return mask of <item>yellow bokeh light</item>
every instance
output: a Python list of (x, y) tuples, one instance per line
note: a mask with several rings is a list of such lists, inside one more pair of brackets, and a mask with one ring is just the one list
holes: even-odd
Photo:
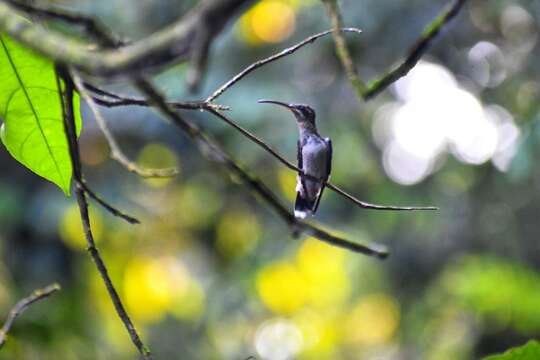
[(124, 293), (128, 309), (138, 321), (150, 323), (159, 321), (169, 312), (182, 319), (198, 319), (205, 310), (205, 295), (203, 289), (190, 274), (187, 268), (179, 261), (171, 257), (164, 257), (154, 258), (141, 256), (133, 259), (126, 267), (126, 272), (124, 278)]
[(364, 345), (376, 345), (385, 343), (391, 340), (395, 333), (399, 324), (400, 319), (398, 304), (391, 298), (384, 294), (373, 294), (359, 300), (346, 320), (345, 332), (346, 330), (345, 339), (349, 342)]
[(298, 267), (306, 280), (307, 294), (309, 303), (317, 307), (336, 307), (344, 303), (350, 293), (350, 285), (345, 266), (345, 253), (341, 250), (324, 243), (313, 238), (309, 238), (303, 243), (298, 252), (297, 257)]
[(180, 215), (182, 223), (186, 226), (190, 227), (201, 228), (207, 226), (215, 221), (215, 215), (219, 210), (222, 204), (222, 201), (219, 194), (216, 193), (213, 189), (195, 181), (183, 185), (179, 192), (177, 204), (182, 211)]
[(323, 313), (310, 310), (304, 310), (297, 313), (293, 318), (294, 323), (298, 326), (303, 336), (304, 342), (301, 355), (301, 359), (334, 359), (335, 351), (339, 341), (339, 335), (336, 330), (340, 325), (335, 323), (334, 319), (324, 317)]
[[(80, 211), (77, 205), (70, 205), (65, 211), (60, 221), (59, 228), (59, 234), (62, 241), (69, 247), (74, 250), (85, 250), (87, 247), (87, 242), (84, 233), (80, 215)], [(100, 242), (103, 236), (103, 220), (100, 212), (91, 207), (89, 209), (90, 223), (94, 240), (97, 244)]]
[(199, 283), (192, 281), (190, 281), (184, 292), (177, 292), (176, 297), (173, 304), (172, 313), (180, 319), (187, 320), (195, 320), (200, 318), (203, 314), (205, 310), (205, 301), (206, 297), (203, 289)]
[(250, 44), (267, 43), (277, 43), (282, 41), (291, 35), (295, 27), (295, 8), (291, 5), (289, 1), (275, 0), (263, 0), (257, 4), (242, 16), (239, 29), (240, 34), (244, 41)]
[(220, 220), (217, 226), (217, 248), (225, 257), (232, 257), (241, 256), (249, 252), (255, 247), (261, 232), (256, 216), (252, 213), (246, 210), (231, 210), (225, 211), (224, 215)]
[(124, 289), (126, 305), (130, 313), (141, 322), (155, 322), (160, 320), (168, 309), (172, 301), (172, 290), (167, 270), (157, 259), (142, 257), (138, 257), (133, 259), (127, 266), (124, 281)]
[(296, 174), (288, 169), (282, 169), (277, 172), (278, 182), (280, 188), (283, 193), (290, 201), (294, 201), (296, 194), (295, 187), (296, 189)]
[(302, 275), (294, 264), (287, 262), (276, 262), (265, 267), (257, 274), (256, 281), (256, 287), (259, 295), (263, 303), (272, 311), (278, 314), (291, 314), (303, 306), (306, 301), (306, 292), (305, 281)]
[[(141, 151), (137, 159), (137, 163), (148, 168), (180, 168), (179, 160), (175, 153), (168, 147), (162, 144), (154, 143), (145, 146)], [(171, 182), (173, 178), (150, 178), (143, 180), (149, 185), (155, 187), (161, 187)]]

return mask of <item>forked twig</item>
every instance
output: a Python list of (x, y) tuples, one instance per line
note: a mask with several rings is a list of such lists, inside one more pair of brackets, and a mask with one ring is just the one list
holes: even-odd
[(91, 189), (88, 186), (84, 180), (80, 181), (76, 179), (74, 179), (77, 186), (84, 190), (87, 195), (94, 200), (105, 209), (113, 215), (119, 217), (127, 222), (131, 224), (140, 224), (140, 221), (136, 218), (129, 215), (114, 207), (97, 194)]
[(342, 64), (346, 74), (351, 84), (356, 91), (359, 97), (365, 100), (370, 100), (384, 90), (390, 85), (408, 73), (417, 63), (429, 48), (435, 37), (439, 34), (441, 29), (457, 15), (467, 0), (456, 0), (445, 8), (434, 20), (425, 27), (421, 36), (411, 48), (408, 52), (406, 58), (379, 78), (372, 81), (366, 86), (359, 77), (354, 68), (354, 65), (344, 39), (339, 30), (343, 27), (340, 11), (336, 0), (323, 0), (326, 6), (327, 12), (334, 30), (333, 35), (336, 48), (336, 53)]
[[(146, 99), (123, 95), (116, 94), (98, 87), (85, 81), (84, 85), (86, 89), (93, 93), (92, 97), (97, 104), (107, 107), (112, 107), (127, 106), (131, 105), (147, 107), (150, 106)], [(217, 104), (209, 104), (203, 101), (167, 101), (167, 104), (176, 109), (193, 110), (202, 110), (205, 108), (210, 107), (216, 110), (230, 110), (229, 106)]]
[(167, 177), (171, 177), (178, 174), (178, 169), (174, 168), (153, 169), (140, 166), (125, 155), (121, 149), (112, 133), (108, 127), (106, 121), (103, 117), (99, 109), (93, 99), (89, 94), (80, 76), (73, 70), (71, 74), (75, 85), (79, 92), (86, 102), (91, 110), (98, 125), (108, 143), (111, 153), (111, 158), (115, 160), (128, 170), (144, 178)]
[(28, 296), (18, 301), (9, 313), (7, 318), (5, 322), (0, 330), (0, 349), (2, 348), (6, 341), (8, 334), (16, 319), (30, 306), (34, 303), (44, 299), (50, 296), (61, 289), (60, 284), (54, 283), (44, 288), (35, 290)]
[(400, 78), (406, 75), (417, 63), (429, 48), (435, 37), (440, 33), (441, 29), (455, 17), (467, 0), (454, 0), (454, 2), (448, 6), (430, 23), (425, 27), (420, 38), (416, 42), (408, 52), (408, 54), (403, 62), (396, 66), (381, 77), (370, 82), (364, 93), (364, 98), (368, 100), (374, 97)]

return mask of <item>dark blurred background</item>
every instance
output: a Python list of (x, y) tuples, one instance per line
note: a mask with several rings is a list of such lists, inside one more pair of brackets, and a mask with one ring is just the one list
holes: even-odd
[[(245, 359), (250, 355), (273, 360), (298, 359), (476, 359), (540, 337), (540, 171), (534, 160), (540, 151), (539, 46), (540, 3), (536, 1), (470, 1), (410, 74), (370, 102), (359, 101), (344, 75), (329, 36), (288, 57), (254, 72), (217, 101), (232, 106), (231, 117), (294, 160), (296, 156), (297, 129), (292, 116), (281, 109), (255, 103), (260, 97), (313, 105), (321, 133), (334, 139), (333, 181), (363, 200), (383, 204), (440, 206), (439, 212), (392, 213), (361, 210), (330, 191), (325, 192), (316, 220), (354, 240), (387, 244), (391, 251), (389, 259), (382, 261), (331, 247), (311, 238), (294, 240), (285, 224), (268, 208), (222, 169), (204, 159), (189, 139), (145, 108), (102, 109), (124, 151), (141, 164), (154, 167), (179, 166), (180, 175), (172, 179), (142, 180), (109, 159), (109, 149), (86, 105), (82, 106), (84, 126), (80, 141), (87, 182), (112, 203), (142, 219), (142, 224), (130, 226), (93, 205), (91, 211), (96, 239), (122, 298), (156, 359)], [(0, 161), (0, 319), (17, 300), (35, 288), (58, 280), (64, 290), (34, 307), (17, 320), (0, 359), (135, 359), (137, 355), (87, 254), (75, 200), (14, 161), (2, 147)], [(320, 0), (261, 0), (228, 26), (213, 45), (204, 83), (198, 94), (188, 94), (184, 83), (187, 65), (174, 66), (156, 78), (169, 99), (200, 99), (249, 64), (330, 26)], [(345, 25), (363, 28), (362, 35), (346, 35), (359, 75), (367, 82), (401, 59), (425, 27), (448, 2), (439, 0), (342, 0)], [(171, 22), (187, 11), (196, 1), (73, 0), (54, 4), (97, 16), (118, 33), (137, 39)], [(233, 130), (205, 113), (184, 113), (217, 137), (223, 146), (293, 206), (295, 174)], [(129, 94), (126, 84), (115, 82), (109, 89)]]

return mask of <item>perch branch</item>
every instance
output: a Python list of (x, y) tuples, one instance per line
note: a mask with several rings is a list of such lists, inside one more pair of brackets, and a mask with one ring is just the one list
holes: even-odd
[(122, 151), (115, 138), (109, 128), (99, 109), (93, 99), (89, 94), (81, 78), (77, 74), (76, 72), (71, 72), (72, 78), (77, 89), (88, 105), (92, 112), (96, 121), (109, 145), (111, 154), (111, 158), (118, 162), (129, 171), (145, 178), (160, 177), (171, 177), (178, 174), (178, 169), (174, 168), (155, 169), (145, 168), (140, 166), (133, 161), (130, 160)]
[(240, 132), (247, 138), (258, 145), (288, 168), (308, 178), (318, 181), (324, 182), (327, 187), (350, 201), (360, 207), (373, 210), (413, 211), (416, 210), (438, 210), (438, 207), (430, 206), (423, 207), (413, 206), (392, 206), (372, 204), (358, 199), (351, 195), (329, 181), (315, 177), (305, 173), (270, 146), (262, 140), (224, 115), (212, 109), (205, 109), (206, 111), (211, 113)]
[(57, 291), (61, 289), (60, 284), (55, 283), (41, 289), (34, 290), (29, 296), (22, 299), (16, 303), (9, 313), (7, 318), (4, 324), (0, 330), (0, 350), (6, 342), (7, 335), (16, 319), (30, 306), (34, 303), (44, 299), (50, 296)]
[(326, 242), (352, 251), (382, 258), (386, 257), (389, 254), (384, 246), (376, 244), (368, 246), (356, 243), (350, 241), (333, 235), (312, 224), (296, 219), (269, 188), (260, 180), (246, 171), (231, 157), (211, 138), (193, 123), (180, 116), (176, 111), (165, 102), (162, 96), (154, 87), (150, 82), (142, 78), (138, 78), (135, 82), (135, 86), (140, 90), (159, 111), (161, 114), (172, 122), (185, 132), (198, 146), (202, 153), (212, 160), (221, 164), (232, 174), (241, 179), (244, 184), (257, 194), (262, 197), (291, 228), (294, 234), (301, 233), (305, 233)]
[[(116, 290), (109, 275), (108, 270), (95, 244), (90, 222), (88, 207), (88, 203), (86, 197), (87, 192), (83, 186), (83, 180), (82, 169), (78, 144), (76, 136), (75, 125), (73, 110), (73, 98), (74, 86), (66, 68), (57, 67), (58, 74), (57, 81), (64, 122), (64, 129), (68, 144), (69, 152), (73, 170), (73, 176), (75, 180), (75, 191), (77, 199), (84, 232), (87, 243), (87, 249), (105, 285), (112, 302), (117, 313), (124, 325), (134, 345), (145, 360), (151, 360), (152, 358), (150, 351), (143, 343)], [(65, 86), (62, 90), (60, 78), (62, 78)]]

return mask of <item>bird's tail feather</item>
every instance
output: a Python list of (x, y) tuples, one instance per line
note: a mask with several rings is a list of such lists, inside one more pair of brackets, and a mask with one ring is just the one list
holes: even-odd
[(310, 200), (303, 196), (299, 190), (297, 193), (295, 204), (294, 213), (295, 217), (303, 219), (312, 214), (314, 206), (315, 206), (316, 200)]

